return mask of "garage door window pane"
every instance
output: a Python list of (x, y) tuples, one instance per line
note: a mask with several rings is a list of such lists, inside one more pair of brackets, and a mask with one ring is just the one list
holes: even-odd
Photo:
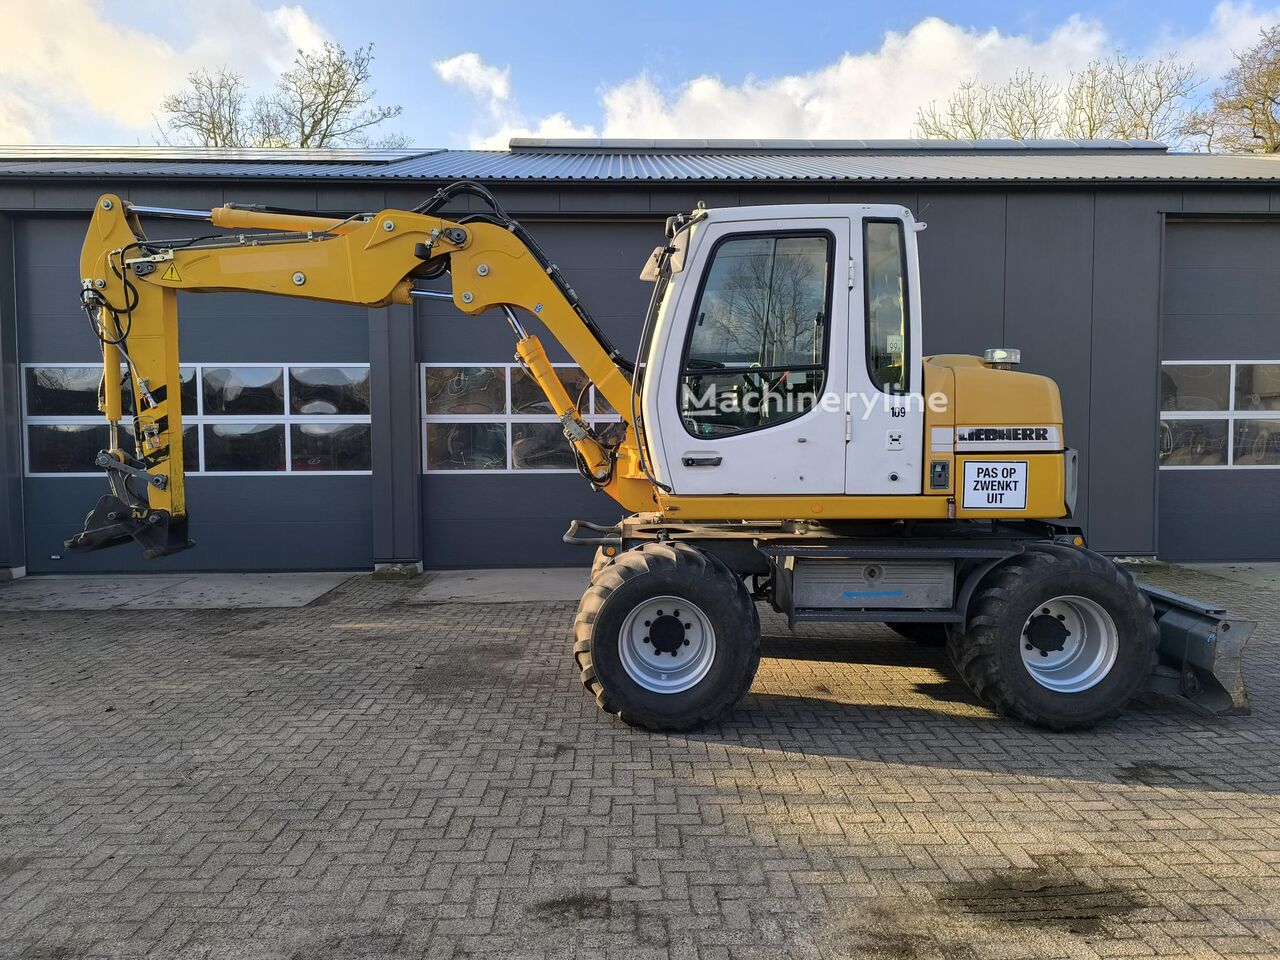
[(369, 367), (290, 367), (290, 412), (305, 415), (357, 415), (370, 413), (369, 390)]
[(260, 415), (265, 414), (280, 415), (284, 413), (284, 389), (283, 370), (279, 367), (203, 367), (203, 391), (204, 413), (208, 415)]
[(83, 473), (96, 471), (95, 458), (108, 444), (108, 430), (105, 424), (34, 424), (28, 426), (29, 460), (28, 468), (30, 473)]
[(1184, 420), (1161, 420), (1160, 425), (1159, 449), (1161, 466), (1192, 466), (1225, 465), (1227, 461), (1227, 446), (1228, 426), (1226, 420), (1188, 419)]
[(594, 412), (598, 415), (603, 414), (612, 415), (616, 415), (617, 411), (614, 411), (601, 392), (593, 388), (592, 392), (594, 399)]
[(194, 425), (183, 425), (183, 460), (184, 472), (196, 472), (200, 470), (199, 455), (199, 427)]
[(1236, 370), (1235, 409), (1240, 411), (1257, 410), (1280, 410), (1280, 364), (1238, 364)]
[(505, 369), (501, 367), (461, 367), (430, 367), (426, 369), (425, 413), (438, 415), (489, 414), (506, 414), (506, 390)]
[(180, 380), (181, 410), (184, 417), (193, 417), (198, 414), (197, 401), (197, 386), (196, 371), (194, 367), (180, 367)]
[[(549, 401), (534, 379), (522, 368), (512, 368), (511, 376), (512, 414), (545, 415), (554, 413)], [(583, 390), (589, 383), (588, 378), (578, 367), (555, 368), (555, 372), (567, 391), (571, 400), (576, 403)], [(586, 413), (587, 397), (583, 395), (581, 412)]]
[(608, 446), (615, 446), (623, 441), (626, 435), (626, 426), (621, 420), (616, 421), (603, 421), (594, 423), (591, 428), (599, 441)]
[(204, 425), (205, 470), (217, 472), (272, 472), (285, 470), (285, 428), (283, 424), (236, 423), (232, 424), (208, 424)]
[(1280, 420), (1258, 420), (1241, 418), (1234, 421), (1234, 465), (1280, 465)]
[(98, 414), (98, 392), (102, 367), (30, 367), (26, 369), (26, 386), (27, 414), (31, 416), (92, 416)]
[(427, 423), (427, 468), (431, 470), (506, 470), (506, 425), (498, 423), (472, 422)]
[(557, 423), (540, 422), (530, 423), (512, 423), (512, 469), (532, 470), (573, 469), (575, 464), (573, 451), (566, 440), (561, 426)]
[(1226, 364), (1166, 364), (1162, 366), (1161, 387), (1161, 409), (1165, 411), (1229, 410), (1230, 380), (1230, 367)]
[(291, 451), (292, 469), (296, 471), (361, 471), (371, 469), (369, 424), (294, 423), (291, 427)]

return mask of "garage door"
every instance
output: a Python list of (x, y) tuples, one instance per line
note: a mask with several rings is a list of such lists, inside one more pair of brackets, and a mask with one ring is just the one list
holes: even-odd
[(1166, 231), (1161, 354), (1160, 477), (1159, 552), (1164, 559), (1216, 561), (1280, 559), (1280, 223), (1269, 221), (1170, 221)]
[[(590, 566), (592, 551), (561, 542), (571, 518), (614, 523), (622, 513), (613, 500), (591, 489), (578, 473), (558, 422), (541, 392), (514, 360), (511, 329), (495, 314), (466, 318), (447, 304), (420, 303), (420, 409), (422, 414), (424, 561), (428, 568), (569, 565)], [(628, 355), (634, 355), (652, 286), (639, 280), (640, 267), (662, 237), (662, 221), (618, 222), (527, 222), (550, 258), (559, 265), (606, 334)], [(582, 412), (599, 431), (616, 431), (619, 418), (589, 386), (581, 371), (535, 320), (529, 319), (530, 332), (539, 334), (571, 396), (580, 399)]]
[(198, 548), (146, 562), (140, 549), (129, 544), (88, 554), (66, 554), (61, 542), (82, 527), (85, 515), (106, 488), (105, 478), (91, 466), (108, 433), (95, 407), (100, 364), (95, 340), (76, 304), (77, 268), (84, 227), (79, 217), (20, 220), (15, 229), (18, 329), (24, 450), (23, 509), (29, 572), (330, 569), (367, 568), (372, 564), (368, 333), (365, 310), (277, 298), (215, 294), (181, 297), (184, 434), (190, 533)]

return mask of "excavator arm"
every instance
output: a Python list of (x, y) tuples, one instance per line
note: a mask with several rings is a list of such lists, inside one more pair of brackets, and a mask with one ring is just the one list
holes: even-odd
[[(501, 311), (516, 334), (516, 354), (546, 395), (576, 456), (581, 473), (630, 512), (654, 508), (656, 490), (643, 469), (634, 422), (630, 365), (613, 349), (554, 267), (520, 225), (505, 214), (483, 187), (466, 182), (446, 187), (415, 210), (389, 210), (339, 219), (286, 211), (230, 205), (207, 212), (138, 207), (107, 194), (96, 204), (81, 256), (81, 302), (102, 345), (103, 370), (99, 405), (109, 425), (109, 447), (97, 456), (111, 487), (87, 517), (84, 531), (65, 542), (69, 550), (87, 551), (136, 539), (149, 559), (189, 547), (183, 464), (178, 342), (178, 292), (253, 292), (373, 307), (411, 303), (417, 298), (448, 299), (465, 315)], [(520, 313), (536, 317), (569, 354), (625, 423), (624, 438), (613, 446), (596, 437), (557, 376), (539, 339), (525, 330)], [(208, 222), (222, 232), (180, 240), (148, 240), (140, 222), (147, 215)], [(451, 198), (465, 192), (482, 198), (493, 212), (450, 220), (435, 214)], [(452, 277), (452, 292), (424, 288), (421, 282), (448, 274)]]

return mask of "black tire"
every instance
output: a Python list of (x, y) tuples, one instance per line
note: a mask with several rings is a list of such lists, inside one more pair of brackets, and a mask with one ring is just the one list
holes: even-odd
[(617, 555), (612, 556), (606, 555), (603, 547), (598, 547), (595, 553), (590, 573), (589, 582), (594, 582), (599, 571), (615, 561)]
[(939, 647), (945, 645), (947, 638), (946, 624), (940, 623), (885, 622), (885, 626), (905, 639), (927, 646)]
[[(599, 708), (631, 725), (654, 731), (689, 730), (719, 718), (739, 703), (751, 687), (760, 657), (760, 625), (756, 608), (741, 579), (720, 560), (696, 548), (680, 543), (650, 543), (621, 554), (601, 570), (581, 599), (574, 627), (574, 653), (584, 686), (595, 698)], [(645, 688), (628, 674), (620, 651), (622, 629), (628, 614), (647, 599), (669, 595), (686, 599), (702, 611), (715, 633), (715, 653), (706, 675), (690, 688), (676, 693), (657, 692)]]
[[(1129, 574), (1105, 558), (1088, 551), (1063, 547), (1046, 546), (1033, 548), (993, 570), (980, 585), (970, 605), (966, 629), (949, 631), (947, 645), (952, 661), (973, 693), (999, 712), (1036, 726), (1056, 730), (1085, 729), (1102, 719), (1117, 716), (1145, 682), (1155, 665), (1158, 628), (1150, 601)], [(1101, 606), (1114, 622), (1119, 643), (1115, 661), (1108, 673), (1087, 689), (1068, 693), (1051, 690), (1037, 682), (1023, 662), (1024, 626), (1041, 604), (1062, 596), (1084, 597)]]

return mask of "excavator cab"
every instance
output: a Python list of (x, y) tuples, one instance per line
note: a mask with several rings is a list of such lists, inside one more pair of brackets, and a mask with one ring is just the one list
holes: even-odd
[(661, 450), (654, 452), (654, 475), (674, 490), (691, 495), (805, 495), (920, 494), (922, 486), (921, 318), (916, 235), (923, 227), (905, 207), (885, 205), (795, 205), (707, 211), (690, 224), (682, 268), (671, 273), (650, 340), (643, 396), (644, 419), (662, 439)]

